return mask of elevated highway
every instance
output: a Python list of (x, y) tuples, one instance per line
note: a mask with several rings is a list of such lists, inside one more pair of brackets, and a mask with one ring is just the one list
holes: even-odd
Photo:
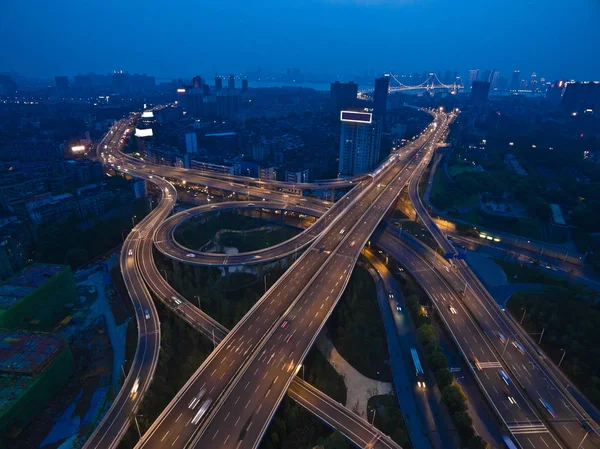
[[(324, 311), (315, 313), (315, 317), (322, 313), (320, 320), (312, 320), (303, 334), (298, 333), (298, 353), (285, 355), (290, 361), (284, 362), (285, 358), (272, 352), (269, 363), (273, 362), (269, 374), (281, 370), (282, 362), (287, 366), (287, 372), (279, 385), (277, 394), (272, 396), (274, 402), (264, 409), (258, 420), (265, 424), (254, 428), (255, 438), (246, 440), (253, 445), (258, 441), (275, 408), (293, 376), (293, 371), (302, 359), (344, 288), (358, 253), (374, 227), (407, 181), (414, 166), (410, 160), (418, 150), (414, 149), (409, 153), (400, 157), (400, 161), (383, 171), (350, 202), (344, 213), (328, 226), (327, 230), (280, 280), (238, 324), (164, 412), (138, 447), (157, 447), (169, 437), (167, 432), (177, 435), (178, 439), (192, 437), (195, 432), (188, 424), (192, 418), (187, 405), (201, 389), (205, 388), (209, 397), (215, 393), (214, 406), (206, 417), (213, 417), (218, 413), (223, 413), (222, 419), (208, 419), (198, 436), (210, 434), (210, 425), (227, 425), (226, 410), (238, 412), (239, 406), (235, 405), (236, 393), (230, 393), (245, 384), (240, 378), (253, 371), (249, 365), (263, 364), (261, 357), (265, 355), (272, 339), (281, 340), (283, 335), (277, 332), (288, 313), (293, 312), (313, 296), (322, 296), (322, 307), (328, 306)], [(268, 379), (266, 374), (257, 386), (268, 387), (268, 382), (278, 383), (279, 375)], [(334, 287), (331, 295), (324, 295), (319, 286), (323, 282)], [(232, 422), (240, 432), (250, 430), (246, 422), (240, 424), (241, 418)], [(263, 398), (249, 411), (255, 411), (258, 406), (266, 402)], [(225, 388), (229, 391), (221, 395), (216, 392)], [(178, 425), (174, 422), (179, 416), (182, 423)], [(232, 405), (220, 406), (229, 400)], [(303, 320), (298, 318), (299, 326)], [(180, 444), (170, 440), (171, 444)], [(356, 225), (362, 220), (361, 226)]]

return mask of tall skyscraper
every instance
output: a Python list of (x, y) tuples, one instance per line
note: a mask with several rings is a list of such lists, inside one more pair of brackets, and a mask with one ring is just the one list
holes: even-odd
[(70, 91), (68, 77), (66, 76), (55, 76), (55, 80), (57, 97), (60, 99), (62, 99), (66, 98), (70, 96)]
[(569, 113), (579, 113), (589, 111), (597, 115), (600, 115), (600, 82), (569, 82), (566, 86), (562, 99), (562, 107)]
[(479, 70), (480, 69), (473, 69), (469, 71), (468, 83), (468, 87), (471, 88), (472, 88), (473, 82), (478, 80)]
[(192, 81), (194, 89), (195, 88), (201, 88), (203, 84), (202, 79), (200, 76), (195, 76)]
[(387, 108), (387, 100), (389, 89), (389, 77), (385, 76), (375, 80), (374, 94), (373, 97), (374, 102), (373, 109), (373, 114), (375, 118), (383, 120), (385, 119)]
[(369, 112), (359, 111), (352, 111), (342, 110), (340, 113), (341, 127), (339, 165), (339, 174), (346, 176), (350, 176), (361, 173), (366, 173), (370, 171), (376, 166), (379, 156), (381, 137), (381, 121), (373, 118), (373, 114)]
[(215, 76), (215, 90), (218, 91), (222, 90), (222, 85), (223, 79), (219, 76)]
[(491, 89), (495, 89), (496, 88), (498, 83), (499, 71), (497, 71), (494, 69), (491, 74), (490, 77), (490, 85)]
[(538, 87), (537, 76), (535, 72), (532, 72), (530, 79), (529, 86), (529, 88), (533, 91), (535, 91)]
[(514, 70), (511, 79), (509, 87), (510, 92), (511, 91), (518, 91), (520, 87), (520, 70)]
[(234, 75), (230, 75), (228, 82), (228, 89), (232, 90), (235, 89), (235, 80)]
[(246, 92), (248, 88), (248, 80), (249, 79), (246, 78), (242, 79), (242, 88), (241, 86), (242, 92)]
[(471, 90), (470, 99), (470, 103), (478, 108), (484, 107), (487, 101), (490, 87), (490, 82), (486, 81), (474, 81)]
[(355, 82), (341, 83), (337, 81), (330, 84), (330, 97), (332, 108), (336, 111), (353, 107), (357, 104), (358, 85)]

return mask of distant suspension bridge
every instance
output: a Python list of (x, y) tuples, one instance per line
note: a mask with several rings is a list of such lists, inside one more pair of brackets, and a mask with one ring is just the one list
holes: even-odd
[[(461, 78), (458, 76), (452, 84), (445, 84), (440, 81), (436, 73), (430, 73), (428, 79), (417, 85), (407, 85), (401, 82), (392, 72), (386, 74), (390, 79), (389, 92), (408, 91), (425, 90), (423, 91), (442, 90), (446, 90), (455, 93), (464, 88), (464, 86)], [(359, 97), (367, 97), (372, 95), (373, 88), (369, 89), (359, 91)]]

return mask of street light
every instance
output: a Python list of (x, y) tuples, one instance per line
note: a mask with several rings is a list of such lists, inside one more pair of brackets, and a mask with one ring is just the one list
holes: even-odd
[(198, 303), (198, 307), (201, 311), (201, 307), (200, 298), (198, 295), (194, 295), (194, 297), (197, 301)]
[(561, 365), (561, 364), (563, 361), (566, 354), (566, 350), (561, 348), (561, 352), (562, 350), (563, 352), (562, 356), (557, 366), (559, 369)]
[(267, 274), (264, 274), (263, 278), (264, 284), (264, 288), (265, 294), (267, 290), (266, 279), (268, 275), (269, 277), (270, 273), (266, 273)]
[(134, 219), (137, 217), (135, 215), (131, 217), (132, 223), (132, 227), (135, 227), (135, 223)]
[(526, 309), (522, 308), (520, 309), (523, 310), (523, 314), (521, 319), (520, 321), (521, 326), (522, 324), (526, 314)]

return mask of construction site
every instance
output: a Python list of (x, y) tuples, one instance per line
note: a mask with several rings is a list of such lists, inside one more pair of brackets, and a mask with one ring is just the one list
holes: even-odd
[(22, 331), (0, 331), (0, 434), (5, 438), (9, 438), (18, 434), (70, 378), (74, 368), (74, 363), (70, 348), (64, 340), (51, 334)]

